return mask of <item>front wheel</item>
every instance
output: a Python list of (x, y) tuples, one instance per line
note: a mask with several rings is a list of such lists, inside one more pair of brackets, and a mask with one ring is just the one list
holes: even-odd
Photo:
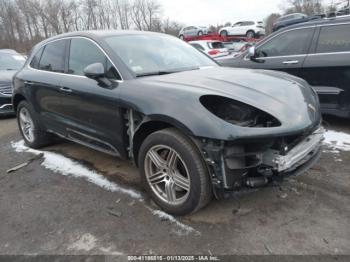
[(203, 36), (203, 32), (201, 31), (199, 31), (197, 35), (199, 36)]
[(141, 146), (138, 161), (141, 172), (144, 185), (154, 201), (166, 212), (176, 215), (185, 215), (196, 211), (205, 206), (210, 200), (212, 196), (209, 174), (203, 159), (197, 148), (190, 139), (174, 128), (169, 128), (154, 133), (147, 137)]
[(220, 32), (220, 36), (223, 37), (227, 37), (228, 36), (228, 32), (225, 30), (224, 30)]

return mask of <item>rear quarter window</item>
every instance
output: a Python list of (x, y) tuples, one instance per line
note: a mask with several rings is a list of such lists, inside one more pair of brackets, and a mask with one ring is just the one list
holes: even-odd
[(67, 40), (59, 40), (54, 42), (53, 42), (46, 45), (43, 51), (39, 64), (39, 69), (47, 71), (58, 72), (63, 73), (64, 71), (64, 66), (65, 52)]
[(44, 48), (41, 48), (40, 50), (36, 52), (32, 59), (30, 63), (30, 65), (32, 68), (39, 69), (39, 64), (42, 53)]
[(345, 52), (350, 51), (350, 26), (348, 23), (347, 25), (343, 25), (327, 26), (321, 28), (317, 46), (316, 51), (316, 53), (340, 52)]

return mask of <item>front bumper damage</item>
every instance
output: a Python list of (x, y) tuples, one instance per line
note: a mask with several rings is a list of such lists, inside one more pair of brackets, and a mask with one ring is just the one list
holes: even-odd
[(244, 190), (265, 186), (275, 181), (281, 181), (285, 178), (291, 176), (296, 176), (302, 174), (314, 165), (320, 157), (324, 131), (322, 126), (310, 133), (304, 133), (298, 135), (274, 138), (254, 139), (230, 142), (224, 141), (201, 140), (201, 148), (211, 174), (211, 178), (215, 195), (218, 198), (224, 198), (230, 196), (234, 193)]

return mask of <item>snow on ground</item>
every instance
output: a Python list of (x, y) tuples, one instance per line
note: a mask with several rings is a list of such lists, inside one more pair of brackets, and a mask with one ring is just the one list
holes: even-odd
[(346, 151), (350, 151), (350, 134), (347, 134), (347, 133), (330, 130), (328, 130), (327, 132), (326, 130), (324, 137), (325, 137), (324, 144), (332, 150), (329, 152), (338, 153), (339, 153), (339, 150)]
[(181, 223), (172, 216), (168, 214), (163, 211), (159, 210), (151, 210), (152, 214), (159, 217), (161, 219), (163, 219), (169, 221), (169, 222), (174, 224), (180, 228), (181, 230), (181, 232), (174, 232), (177, 233), (179, 235), (183, 235), (183, 234), (187, 235), (189, 233), (194, 233), (197, 235), (201, 235), (200, 232), (197, 231), (193, 228), (189, 226), (182, 223)]
[(135, 191), (130, 189), (126, 189), (121, 187), (115, 183), (111, 182), (96, 172), (85, 167), (79, 163), (61, 155), (56, 153), (46, 151), (36, 150), (30, 148), (24, 145), (24, 141), (22, 140), (18, 142), (12, 142), (12, 147), (18, 152), (27, 152), (32, 153), (36, 155), (43, 154), (43, 158), (44, 160), (41, 165), (54, 172), (67, 176), (72, 175), (70, 176), (76, 177), (83, 178), (107, 190), (114, 192), (120, 192), (128, 195), (134, 198), (141, 200), (142, 198), (141, 194)]
[[(59, 154), (47, 151), (37, 150), (29, 148), (25, 145), (23, 140), (16, 142), (11, 142), (12, 147), (14, 148), (16, 152), (26, 152), (31, 153), (36, 155), (43, 154), (43, 158), (44, 160), (41, 165), (50, 170), (56, 173), (61, 174), (65, 176), (71, 176), (79, 178), (83, 178), (90, 182), (95, 184), (107, 190), (114, 192), (118, 192), (126, 194), (140, 201), (144, 201), (140, 193), (133, 190), (124, 188), (110, 181), (95, 171), (85, 167), (79, 163)], [(164, 212), (159, 210), (155, 210), (149, 207), (147, 207), (153, 215), (157, 216), (161, 219), (166, 220), (175, 225), (181, 230), (177, 233), (181, 235), (184, 234), (194, 233), (198, 235), (201, 234), (193, 228), (176, 220), (176, 218)]]

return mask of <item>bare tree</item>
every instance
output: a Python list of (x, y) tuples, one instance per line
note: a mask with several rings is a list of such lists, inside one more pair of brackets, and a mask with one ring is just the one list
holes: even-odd
[(124, 30), (129, 29), (144, 30), (162, 32), (173, 35), (177, 35), (183, 25), (175, 21), (162, 18), (162, 7), (158, 0), (0, 0), (0, 48), (12, 48), (21, 51), (29, 51), (35, 43), (54, 35), (66, 32), (82, 30), (101, 29), (120, 29)]
[(272, 33), (273, 29), (273, 25), (275, 22), (281, 15), (277, 13), (273, 13), (269, 15), (265, 20), (265, 26), (266, 34), (268, 34)]
[(284, 9), (286, 14), (295, 12), (304, 13), (308, 15), (312, 15), (321, 13), (324, 11), (323, 0), (287, 0), (287, 5)]

